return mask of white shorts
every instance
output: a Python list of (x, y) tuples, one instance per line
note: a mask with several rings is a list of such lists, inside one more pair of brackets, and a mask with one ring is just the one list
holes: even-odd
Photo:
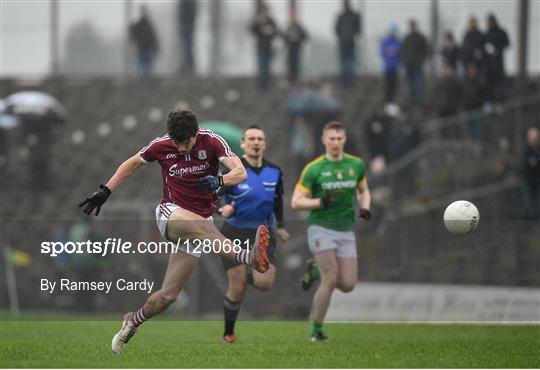
[[(175, 241), (170, 240), (167, 235), (167, 223), (172, 213), (177, 209), (182, 208), (177, 205), (173, 203), (160, 203), (156, 208), (155, 213), (157, 226), (161, 235), (167, 240), (176, 243)], [(180, 241), (178, 249), (186, 253), (199, 258), (202, 254), (199, 252), (192, 252), (191, 248), (188, 249), (185, 243), (181, 242)], [(206, 218), (213, 223), (213, 217), (211, 216)]]
[(330, 229), (317, 225), (312, 225), (307, 228), (308, 240), (308, 245), (310, 250), (314, 255), (322, 251), (331, 250), (336, 250), (336, 257), (348, 257), (357, 258), (357, 248), (355, 235), (353, 231), (338, 231)]

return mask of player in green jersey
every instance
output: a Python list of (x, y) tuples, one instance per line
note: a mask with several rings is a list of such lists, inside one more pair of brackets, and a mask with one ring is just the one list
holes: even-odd
[(322, 330), (322, 326), (331, 296), (335, 288), (345, 292), (351, 292), (357, 282), (357, 254), (354, 230), (355, 218), (355, 197), (360, 205), (359, 216), (367, 221), (371, 218), (370, 208), (371, 198), (365, 174), (365, 166), (360, 158), (345, 153), (346, 131), (344, 125), (338, 122), (330, 122), (323, 128), (322, 141), (327, 152), (308, 164), (303, 170), (292, 197), (292, 208), (296, 210), (311, 210), (308, 220), (308, 245), (315, 258), (316, 265), (312, 263), (308, 264), (308, 278), (312, 281), (320, 277), (320, 283), (314, 297), (312, 312), (313, 320), (311, 334), (311, 341), (323, 341), (327, 339)]

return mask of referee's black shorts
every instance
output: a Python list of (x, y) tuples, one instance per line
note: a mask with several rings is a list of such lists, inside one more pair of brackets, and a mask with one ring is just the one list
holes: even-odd
[[(241, 241), (241, 246), (244, 250), (247, 246), (244, 240), (249, 240), (248, 246), (252, 246), (255, 241), (256, 233), (257, 229), (251, 229), (241, 228), (231, 225), (227, 222), (224, 223), (220, 230), (223, 235), (229, 239), (233, 240), (237, 239)], [(270, 235), (270, 241), (269, 246), (267, 251), (269, 262), (274, 265), (276, 260), (276, 238), (274, 232), (269, 227)], [(226, 271), (241, 264), (231, 260), (225, 257), (222, 257), (222, 262), (224, 267)]]

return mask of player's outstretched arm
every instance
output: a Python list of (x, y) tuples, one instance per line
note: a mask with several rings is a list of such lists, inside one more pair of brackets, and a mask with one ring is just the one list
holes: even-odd
[(96, 211), (95, 216), (99, 214), (101, 207), (107, 200), (113, 191), (136, 171), (143, 163), (139, 154), (138, 153), (120, 165), (115, 173), (107, 183), (106, 185), (100, 185), (99, 190), (91, 194), (83, 201), (79, 205), (79, 207), (84, 207), (82, 211), (88, 215), (91, 215), (95, 209)]
[(119, 186), (131, 176), (132, 176), (135, 172), (143, 163), (142, 159), (139, 153), (138, 153), (133, 156), (127, 160), (122, 163), (118, 168), (115, 173), (105, 185), (112, 191), (110, 192), (115, 191)]

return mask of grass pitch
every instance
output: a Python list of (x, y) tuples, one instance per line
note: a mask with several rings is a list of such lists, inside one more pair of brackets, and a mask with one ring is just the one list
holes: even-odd
[(540, 368), (540, 326), (500, 325), (374, 324), (325, 324), (325, 330), (330, 339), (327, 343), (312, 343), (308, 341), (309, 323), (288, 321), (256, 322), (240, 321), (237, 326), (237, 342), (233, 344), (221, 343), (222, 323), (214, 321), (167, 321), (151, 320), (143, 325), (120, 356), (113, 354), (110, 349), (111, 338), (120, 327), (120, 321), (0, 321), (0, 367), (109, 368), (202, 368), (371, 368), (423, 368), (427, 367), (452, 368)]

